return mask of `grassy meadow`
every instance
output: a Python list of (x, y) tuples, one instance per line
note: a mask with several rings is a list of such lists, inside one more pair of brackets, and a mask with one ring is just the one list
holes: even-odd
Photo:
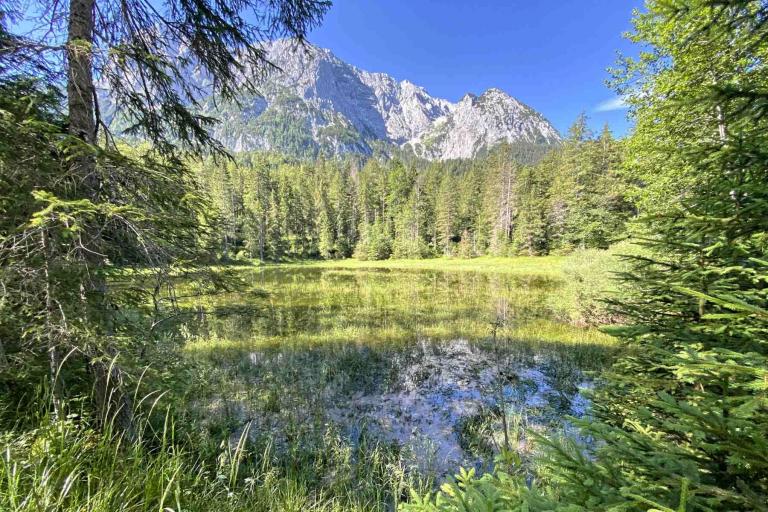
[(527, 256), (507, 257), (482, 256), (473, 258), (450, 258), (408, 259), (366, 260), (352, 259), (307, 261), (279, 265), (284, 266), (295, 265), (316, 268), (355, 269), (426, 270), (441, 271), (459, 271), (504, 274), (532, 275), (547, 276), (555, 278), (562, 277), (562, 263), (566, 258), (562, 256)]
[[(196, 339), (203, 344), (252, 346), (276, 344), (361, 343), (410, 342), (418, 338), (443, 339), (466, 338), (478, 340), (490, 337), (494, 330), (497, 336), (523, 342), (550, 344), (597, 344), (608, 346), (614, 341), (595, 328), (578, 327), (567, 321), (574, 305), (572, 298), (563, 294), (564, 278), (561, 257), (544, 257), (498, 258), (485, 257), (467, 260), (457, 259), (360, 261), (356, 260), (324, 261), (238, 268), (236, 272), (246, 291), (217, 296), (194, 305), (224, 315), (230, 314), (232, 309), (252, 307), (252, 315), (235, 315), (231, 322), (252, 322), (245, 326), (229, 325), (226, 321), (206, 324), (213, 329), (209, 336)], [(199, 348), (197, 343), (191, 343), (189, 350)]]

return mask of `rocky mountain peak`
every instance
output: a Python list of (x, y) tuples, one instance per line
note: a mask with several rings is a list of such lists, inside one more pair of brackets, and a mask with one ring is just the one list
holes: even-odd
[(374, 146), (383, 144), (410, 148), (417, 154), (429, 159), (469, 158), (501, 141), (513, 142), (518, 141), (549, 144), (558, 142), (561, 138), (547, 120), (500, 89), (491, 88), (479, 96), (469, 93), (456, 103), (432, 96), (422, 87), (407, 80), (397, 80), (386, 73), (365, 71), (344, 62), (327, 49), (297, 45), (294, 41), (283, 39), (262, 45), (268, 57), (277, 67), (264, 78), (260, 86), (261, 97), (242, 98), (239, 109), (233, 105), (222, 107), (206, 101), (210, 109), (204, 113), (223, 119), (213, 134), (232, 150), (269, 149), (298, 154), (336, 154), (348, 152), (371, 153)]

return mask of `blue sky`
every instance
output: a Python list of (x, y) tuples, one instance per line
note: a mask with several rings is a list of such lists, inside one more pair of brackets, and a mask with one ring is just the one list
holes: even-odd
[(604, 83), (609, 76), (606, 68), (616, 63), (617, 52), (633, 56), (637, 51), (621, 35), (630, 29), (632, 9), (642, 7), (642, 0), (336, 0), (321, 26), (310, 33), (310, 41), (319, 46), (329, 48), (340, 58), (365, 70), (385, 72), (399, 79), (407, 79), (426, 88), (430, 94), (455, 101), (468, 92), (479, 94), (491, 87), (499, 87), (542, 113), (563, 133), (582, 110), (590, 117), (590, 124), (596, 131), (607, 121), (616, 135), (624, 135), (629, 127), (625, 110), (616, 107), (616, 96)]

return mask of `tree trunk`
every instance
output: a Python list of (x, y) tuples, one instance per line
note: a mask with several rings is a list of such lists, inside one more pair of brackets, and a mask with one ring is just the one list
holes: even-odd
[(725, 119), (722, 108), (719, 104), (715, 107), (718, 125), (718, 134), (721, 142), (725, 141), (727, 136)]
[(69, 117), (69, 133), (89, 143), (96, 143), (96, 125), (94, 101), (95, 91), (93, 80), (92, 58), (93, 54), (94, 6), (95, 0), (70, 0), (70, 13), (68, 27), (67, 57), (68, 61), (67, 78), (67, 94)]
[[(67, 96), (69, 119), (69, 133), (89, 144), (97, 143), (96, 97), (93, 76), (93, 54), (95, 11), (95, 0), (70, 0), (69, 9), (67, 52)], [(105, 424), (113, 424), (130, 438), (134, 437), (133, 412), (130, 397), (124, 390), (122, 372), (114, 360), (116, 352), (109, 347), (110, 334), (106, 333), (107, 345), (88, 355), (90, 368), (94, 377), (94, 401), (100, 420)], [(95, 320), (109, 326), (110, 306), (106, 303), (107, 285), (99, 269), (104, 265), (97, 246), (91, 250), (83, 251), (83, 261), (89, 268), (89, 281), (82, 283), (83, 287), (96, 295), (97, 315), (102, 316)], [(83, 185), (82, 195), (98, 204), (103, 183), (97, 172), (95, 159), (88, 151), (73, 160), (74, 173)], [(94, 239), (97, 244), (99, 239), (97, 234)]]

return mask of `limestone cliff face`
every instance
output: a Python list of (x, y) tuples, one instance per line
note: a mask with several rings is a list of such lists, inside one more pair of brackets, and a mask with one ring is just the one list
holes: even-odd
[[(479, 96), (467, 95), (456, 103), (430, 96), (425, 89), (406, 80), (398, 81), (386, 74), (364, 71), (340, 60), (330, 50), (314, 47), (298, 47), (291, 40), (278, 40), (264, 46), (270, 60), (278, 67), (260, 81), (260, 95), (243, 96), (237, 104), (224, 104), (208, 99), (202, 101), (204, 113), (222, 120), (214, 129), (214, 135), (230, 149), (236, 151), (264, 149), (304, 155), (357, 153), (370, 154), (375, 146), (410, 148), (418, 155), (430, 159), (469, 158), (499, 142), (557, 143), (560, 139), (558, 133), (543, 116), (500, 90), (492, 88)], [(189, 78), (205, 91), (206, 77), (191, 72)]]

